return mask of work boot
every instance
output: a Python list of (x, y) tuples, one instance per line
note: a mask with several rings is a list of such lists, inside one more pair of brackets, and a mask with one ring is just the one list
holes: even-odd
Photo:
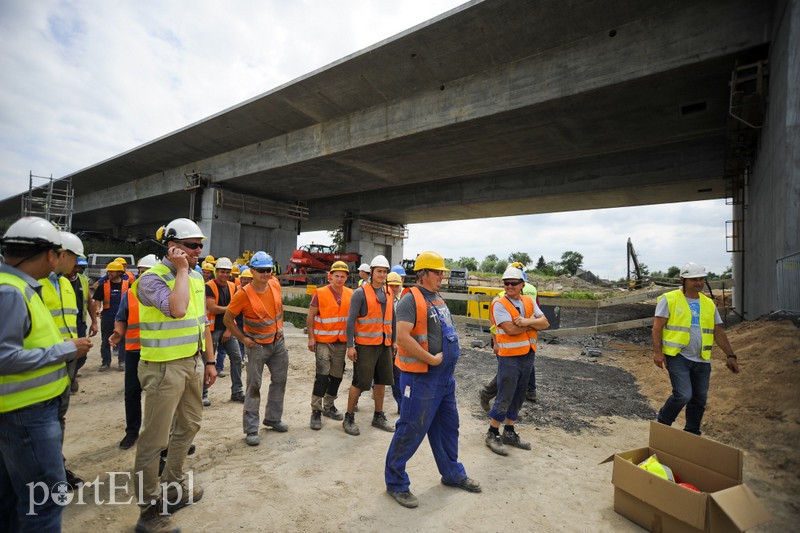
[(485, 413), (489, 413), (491, 409), (491, 402), (492, 398), (485, 394), (483, 390), (479, 391), (480, 404)]
[(131, 448), (136, 442), (138, 438), (138, 434), (126, 434), (119, 444), (119, 448), (126, 450)]
[(151, 505), (140, 512), (140, 516), (137, 522), (135, 529), (135, 533), (180, 533), (180, 529), (172, 524), (169, 515), (161, 515), (161, 503), (160, 501), (155, 504)]
[(68, 469), (65, 469), (66, 479), (67, 483), (74, 489), (79, 487), (84, 484), (84, 480), (76, 475), (75, 473)]
[(265, 419), (262, 422), (265, 426), (277, 432), (287, 432), (289, 428), (287, 424), (281, 421), (272, 421)]
[(181, 483), (179, 486), (171, 482), (167, 487), (166, 501), (168, 514), (173, 514), (187, 505), (191, 505), (201, 500), (204, 492), (203, 488), (199, 486), (193, 486), (191, 492), (188, 488), (185, 483)]
[(344, 431), (350, 435), (357, 436), (361, 433), (355, 421), (354, 413), (345, 413), (343, 424)]
[(202, 403), (204, 407), (212, 406), (211, 405), (211, 401), (206, 393), (202, 397)]
[(394, 433), (395, 427), (389, 423), (384, 413), (382, 412), (376, 412), (373, 417), (372, 426), (385, 431)]
[(121, 361), (118, 364), (118, 371), (123, 371), (124, 373), (125, 367), (125, 363)]
[(408, 508), (414, 508), (418, 507), (419, 502), (417, 497), (409, 491), (395, 492), (391, 491), (387, 491), (392, 498), (398, 503), (402, 506)]
[(442, 484), (453, 487), (460, 488), (463, 490), (470, 492), (477, 493), (483, 492), (481, 488), (480, 483), (468, 477), (466, 477), (457, 482), (453, 483), (446, 482), (442, 480)]
[(335, 406), (331, 405), (332, 406), (326, 408), (322, 411), (322, 415), (337, 421), (343, 420), (344, 416)]
[(240, 391), (238, 392), (232, 393), (230, 400), (233, 402), (243, 403), (245, 400), (244, 392)]
[(504, 431), (501, 438), (503, 444), (509, 445), (520, 449), (527, 450), (531, 450), (531, 446), (530, 442), (522, 441), (518, 433), (514, 431), (510, 432), (508, 431)]
[(526, 400), (530, 401), (531, 402), (536, 403), (537, 399), (537, 395), (536, 390), (526, 391)]
[(493, 433), (488, 430), (485, 439), (485, 443), (487, 447), (492, 450), (496, 454), (504, 456), (508, 455), (508, 451), (506, 449), (500, 436)]
[(311, 415), (310, 422), (310, 428), (313, 430), (319, 430), (322, 428), (321, 417), (321, 411), (317, 410), (313, 410)]
[(110, 365), (108, 364), (102, 364), (98, 371), (101, 372), (105, 372), (109, 370), (110, 369)]
[(250, 446), (258, 446), (260, 443), (260, 437), (258, 433), (256, 432), (252, 432), (254, 433), (248, 433), (246, 437), (246, 444)]
[(76, 378), (73, 378), (70, 384), (70, 392), (73, 393), (77, 393), (79, 390), (79, 386), (78, 382)]

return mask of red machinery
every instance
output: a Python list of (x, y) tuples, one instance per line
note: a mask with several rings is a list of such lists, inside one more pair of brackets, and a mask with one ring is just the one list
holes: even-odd
[(343, 261), (349, 264), (352, 279), (354, 277), (361, 260), (361, 255), (356, 253), (335, 253), (331, 246), (315, 244), (309, 244), (300, 247), (294, 251), (286, 270), (289, 283), (294, 284), (308, 284), (325, 285), (327, 281), (327, 272), (335, 261)]

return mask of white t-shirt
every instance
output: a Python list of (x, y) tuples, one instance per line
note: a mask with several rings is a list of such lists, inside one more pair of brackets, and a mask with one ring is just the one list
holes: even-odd
[[(498, 326), (504, 322), (508, 322), (513, 320), (507, 309), (498, 301), (493, 305), (492, 310), (495, 322)], [(517, 309), (523, 318), (530, 318), (525, 315), (524, 305), (521, 299), (515, 299), (505, 296), (502, 298), (507, 298)], [(541, 317), (543, 314), (539, 307), (534, 300), (534, 317)]]
[[(701, 355), (702, 349), (702, 330), (700, 324), (700, 303), (699, 299), (691, 298), (686, 297), (692, 316), (689, 344), (681, 350), (681, 354), (687, 359), (691, 361), (698, 362), (710, 363), (710, 360), (703, 359)], [(655, 312), (655, 317), (669, 318), (670, 315), (666, 297), (663, 297), (658, 300)], [(719, 313), (715, 308), (714, 324), (722, 324), (722, 320)]]

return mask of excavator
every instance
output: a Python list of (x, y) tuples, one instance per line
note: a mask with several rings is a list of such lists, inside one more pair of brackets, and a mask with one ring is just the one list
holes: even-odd
[(327, 272), (335, 261), (343, 261), (349, 264), (351, 274), (348, 280), (351, 284), (356, 282), (357, 276), (356, 272), (361, 260), (361, 255), (356, 253), (336, 253), (331, 246), (312, 243), (301, 246), (293, 252), (290, 262), (286, 269), (286, 278), (289, 284), (296, 285), (303, 285), (307, 284), (322, 285), (327, 284)]

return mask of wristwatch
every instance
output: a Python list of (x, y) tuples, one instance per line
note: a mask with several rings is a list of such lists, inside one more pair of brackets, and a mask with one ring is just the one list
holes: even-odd
[(728, 355), (727, 358), (729, 358), (738, 359), (736, 355), (734, 354), (730, 354), (732, 355)]
[(205, 364), (206, 366), (215, 365), (216, 365), (216, 362), (214, 361), (206, 361)]

